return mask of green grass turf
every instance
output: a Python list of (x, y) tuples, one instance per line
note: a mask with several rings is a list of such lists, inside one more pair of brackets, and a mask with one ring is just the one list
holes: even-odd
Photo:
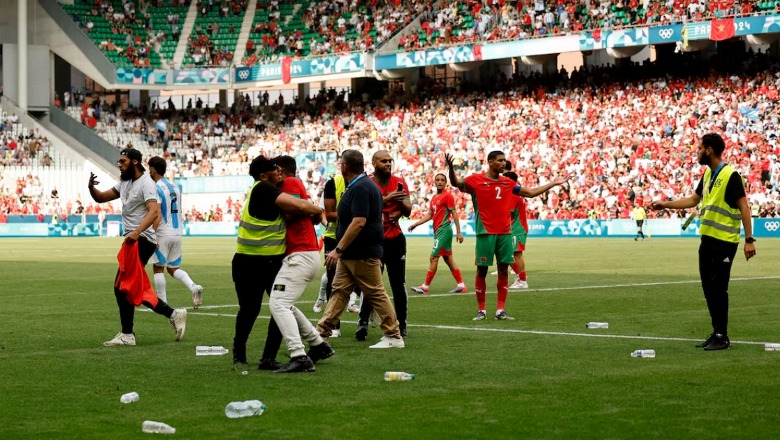
[[(513, 322), (495, 322), (495, 276), (488, 279), (488, 321), (471, 322), (476, 306), (473, 294), (446, 295), (455, 284), (443, 261), (428, 297), (409, 292), (409, 337), (404, 350), (370, 350), (366, 347), (380, 338), (379, 329), (370, 329), (368, 343), (353, 340), (355, 314), (344, 313), (344, 337), (331, 340), (337, 355), (319, 364), (313, 374), (281, 375), (251, 369), (246, 377), (232, 370), (230, 356), (195, 357), (195, 345), (231, 345), (237, 303), (229, 272), (234, 240), (227, 238), (185, 238), (183, 267), (205, 288), (203, 310), (190, 311), (186, 337), (177, 344), (167, 320), (139, 308), (135, 329), (139, 346), (108, 348), (101, 344), (119, 331), (118, 314), (111, 289), (120, 239), (5, 239), (0, 242), (0, 439), (33, 438), (139, 438), (143, 419), (159, 420), (176, 427), (179, 438), (353, 439), (522, 438), (775, 438), (780, 421), (780, 352), (764, 352), (761, 342), (780, 342), (780, 304), (778, 300), (780, 241), (759, 240), (757, 257), (748, 263), (739, 255), (732, 271), (730, 329), (732, 350), (707, 353), (693, 347), (711, 328), (697, 273), (697, 239), (653, 239), (638, 243), (628, 239), (530, 239), (526, 257), (531, 290), (510, 293), (506, 310), (519, 319)], [(431, 239), (409, 239), (408, 286), (420, 284), (426, 272)], [(261, 399), (269, 408), (261, 417), (226, 419), (223, 407), (232, 400)], [(473, 238), (454, 248), (469, 289), (473, 293)], [(269, 316), (266, 300), (249, 344), (250, 358), (259, 358)], [(168, 277), (168, 297), (173, 306), (188, 306), (189, 291)], [(311, 311), (318, 285), (311, 283), (298, 305), (311, 319), (319, 316)], [(417, 373), (413, 382), (383, 382), (383, 373), (389, 369)], [(628, 354), (638, 348), (655, 348), (656, 359), (633, 359)], [(141, 401), (128, 405), (119, 403), (120, 394), (137, 390)], [(587, 321), (608, 321), (608, 330), (585, 330)]]

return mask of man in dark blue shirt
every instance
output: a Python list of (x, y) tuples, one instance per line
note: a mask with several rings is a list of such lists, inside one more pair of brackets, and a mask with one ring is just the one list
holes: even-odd
[(381, 270), (382, 244), (384, 233), (382, 222), (382, 197), (377, 186), (365, 175), (363, 154), (356, 150), (347, 150), (342, 155), (340, 163), (342, 175), (348, 184), (338, 206), (338, 225), (336, 237), (338, 244), (326, 257), (326, 265), (330, 268), (335, 266), (336, 270), (333, 282), (333, 292), (323, 316), (318, 323), (318, 330), (323, 338), (329, 337), (338, 322), (347, 302), (353, 286), (357, 285), (362, 290), (364, 298), (379, 315), (384, 335), (379, 342), (369, 348), (404, 348), (404, 341), (401, 337), (397, 317), (384, 287)]

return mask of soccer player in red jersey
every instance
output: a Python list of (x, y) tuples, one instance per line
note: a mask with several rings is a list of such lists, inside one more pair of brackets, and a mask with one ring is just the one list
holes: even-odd
[(417, 293), (428, 294), (430, 285), (437, 271), (439, 258), (443, 257), (457, 283), (457, 287), (448, 293), (467, 293), (467, 288), (463, 282), (461, 273), (452, 255), (452, 240), (453, 236), (450, 218), (454, 220), (456, 228), (458, 242), (462, 243), (463, 239), (454, 199), (451, 193), (445, 190), (448, 181), (444, 174), (438, 173), (434, 179), (437, 193), (430, 201), (430, 209), (425, 216), (410, 226), (407, 231), (412, 232), (415, 228), (433, 219), (434, 243), (430, 258), (430, 263), (426, 278), (422, 285), (410, 288)]
[[(511, 231), (513, 239), (514, 253), (514, 261), (511, 265), (512, 270), (516, 273), (516, 278), (513, 284), (509, 286), (509, 289), (523, 289), (528, 288), (527, 279), (523, 254), (525, 249), (528, 232), (528, 226), (526, 212), (526, 200), (522, 197), (516, 194), (511, 211), (511, 216), (512, 222)], [(506, 171), (504, 175), (517, 183), (518, 178), (517, 174), (511, 171)]]
[(555, 179), (539, 187), (527, 189), (500, 174), (505, 170), (506, 160), (504, 153), (500, 151), (492, 151), (487, 155), (488, 169), (485, 173), (473, 174), (461, 180), (454, 171), (453, 157), (449, 154), (444, 154), (453, 186), (471, 194), (475, 214), (476, 246), (476, 260), (477, 270), (475, 288), (479, 311), (473, 320), (486, 320), (485, 294), (487, 269), (493, 264), (494, 255), (497, 261), (498, 273), (497, 289), (498, 294), (495, 318), (499, 320), (514, 320), (504, 309), (508, 292), (508, 266), (514, 262), (514, 251), (511, 230), (511, 218), (510, 213), (515, 194), (525, 197), (535, 197), (551, 189), (568, 181), (569, 175)]

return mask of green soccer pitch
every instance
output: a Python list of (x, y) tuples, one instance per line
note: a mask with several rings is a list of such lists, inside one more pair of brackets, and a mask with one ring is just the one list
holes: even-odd
[[(256, 369), (269, 317), (266, 298), (247, 350), (252, 363), (247, 376), (233, 370), (230, 355), (195, 357), (195, 345), (231, 346), (237, 303), (229, 271), (235, 241), (229, 238), (184, 238), (184, 268), (204, 289), (204, 308), (190, 311), (184, 340), (176, 343), (168, 320), (139, 308), (135, 319), (138, 346), (107, 348), (101, 344), (119, 332), (118, 312), (111, 288), (121, 239), (113, 238), (0, 239), (0, 439), (41, 438), (140, 438), (143, 420), (162, 421), (178, 429), (174, 437), (193, 439), (263, 438), (279, 439), (608, 438), (776, 438), (780, 419), (780, 352), (764, 352), (764, 342), (780, 342), (780, 240), (758, 240), (758, 255), (748, 263), (738, 252), (731, 281), (730, 350), (709, 353), (693, 347), (710, 333), (709, 317), (698, 279), (696, 239), (530, 239), (526, 257), (530, 289), (510, 292), (506, 309), (517, 321), (495, 321), (495, 276), (488, 276), (488, 321), (475, 322), (473, 238), (453, 247), (470, 293), (446, 294), (456, 284), (442, 260), (429, 296), (409, 292), (409, 333), (406, 349), (368, 350), (382, 336), (377, 328), (370, 329), (367, 343), (353, 340), (356, 314), (344, 313), (341, 338), (330, 340), (337, 354), (318, 364), (316, 373), (282, 375)], [(407, 287), (423, 282), (432, 239), (409, 239)], [(223, 410), (230, 401), (258, 399), (267, 404), (267, 412), (259, 417), (227, 419)], [(190, 291), (168, 276), (168, 300), (174, 307), (190, 307)], [(313, 321), (320, 316), (311, 311), (320, 282), (312, 282), (297, 305)], [(413, 382), (384, 382), (384, 371), (406, 371), (418, 375)], [(655, 348), (655, 359), (630, 358), (633, 349)], [(119, 396), (132, 390), (140, 393), (140, 402), (123, 405)], [(588, 321), (608, 321), (608, 330), (587, 330)]]

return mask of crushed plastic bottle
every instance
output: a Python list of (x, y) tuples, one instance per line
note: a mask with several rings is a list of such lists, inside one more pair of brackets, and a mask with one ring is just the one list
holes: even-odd
[(415, 379), (415, 374), (408, 373), (404, 372), (393, 372), (389, 371), (385, 373), (384, 378), (385, 381), (409, 381)]
[(266, 409), (266, 405), (258, 400), (249, 400), (242, 402), (232, 402), (227, 405), (225, 409), (225, 415), (229, 418), (237, 418), (253, 416), (258, 416), (264, 413)]
[(142, 425), (142, 430), (144, 433), (167, 434), (174, 434), (176, 431), (176, 429), (164, 423), (155, 421), (145, 420)]
[(605, 329), (609, 328), (609, 324), (606, 322), (589, 322), (586, 324), (586, 328), (591, 329)]
[(651, 349), (639, 349), (641, 350), (636, 350), (631, 353), (631, 356), (637, 358), (655, 358), (656, 354), (655, 350)]
[(139, 401), (139, 394), (136, 392), (132, 392), (124, 394), (120, 397), (120, 402), (125, 404)]
[(219, 346), (196, 346), (196, 356), (210, 356), (223, 355), (228, 353), (228, 351), (225, 347)]

